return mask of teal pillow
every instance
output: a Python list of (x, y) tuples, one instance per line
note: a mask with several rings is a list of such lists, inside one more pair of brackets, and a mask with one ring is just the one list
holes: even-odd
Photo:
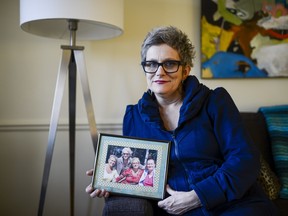
[(269, 134), (272, 147), (272, 152), (274, 160), (276, 173), (279, 178), (281, 185), (281, 189), (279, 194), (279, 198), (288, 199), (288, 105), (281, 105), (279, 106), (261, 107), (258, 111), (262, 112), (265, 118)]

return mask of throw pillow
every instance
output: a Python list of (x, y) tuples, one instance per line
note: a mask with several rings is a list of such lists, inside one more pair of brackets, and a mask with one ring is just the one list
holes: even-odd
[(271, 169), (269, 165), (265, 160), (261, 154), (260, 161), (261, 166), (260, 171), (260, 173), (258, 179), (257, 179), (264, 191), (271, 200), (277, 199), (279, 197), (279, 193), (281, 186), (278, 179), (276, 175)]
[(288, 199), (288, 105), (278, 105), (280, 106), (262, 107), (258, 111), (262, 112), (265, 118), (270, 138), (271, 142), (273, 158), (275, 163), (275, 167), (276, 173), (279, 178), (281, 185), (281, 189), (279, 194), (279, 198)]

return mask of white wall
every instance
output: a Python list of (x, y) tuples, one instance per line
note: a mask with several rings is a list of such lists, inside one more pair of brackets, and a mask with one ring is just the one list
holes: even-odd
[[(1, 0), (0, 7), (0, 49), (0, 156), (0, 170), (1, 174), (0, 183), (0, 213), (6, 215), (35, 215), (37, 211), (44, 160), (47, 142), (48, 128), (57, 73), (61, 52), (60, 46), (68, 42), (34, 36), (22, 31), (19, 26), (19, 2), (15, 0)], [(152, 27), (160, 25), (173, 25), (177, 26), (187, 33), (196, 47), (198, 57), (192, 72), (199, 78), (200, 72), (200, 0), (125, 0), (125, 7), (124, 34), (117, 38), (103, 41), (83, 42), (77, 44), (85, 46), (85, 54), (91, 91), (98, 129), (106, 132), (107, 124), (111, 123), (117, 129), (112, 133), (120, 133), (119, 127), (126, 104), (135, 103), (146, 88), (144, 76), (140, 66), (140, 46), (145, 35)], [(199, 80), (211, 87), (224, 86), (230, 93), (241, 111), (256, 111), (261, 106), (288, 104), (288, 79), (255, 79), (239, 80), (231, 79), (229, 80)], [(66, 91), (59, 122), (65, 127), (58, 133), (55, 145), (52, 167), (45, 206), (45, 215), (67, 215), (69, 210), (68, 205), (68, 172), (67, 103)], [(90, 179), (85, 176), (85, 170), (92, 166), (94, 157), (89, 132), (85, 128), (77, 131), (77, 155), (76, 188), (77, 193), (76, 204), (76, 215), (95, 215), (101, 211), (102, 200), (97, 199), (90, 201), (84, 190)], [(80, 83), (77, 95), (77, 122), (84, 125), (87, 123)]]

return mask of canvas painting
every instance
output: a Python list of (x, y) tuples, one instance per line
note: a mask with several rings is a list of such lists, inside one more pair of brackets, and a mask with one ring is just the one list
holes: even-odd
[(203, 79), (226, 78), (265, 78), (288, 77), (288, 1), (284, 0), (202, 0), (201, 11), (201, 76)]

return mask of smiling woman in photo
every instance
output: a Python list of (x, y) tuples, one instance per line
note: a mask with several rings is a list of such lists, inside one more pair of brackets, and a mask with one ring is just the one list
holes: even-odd
[(153, 158), (149, 158), (147, 161), (146, 168), (140, 179), (139, 184), (141, 186), (148, 186), (153, 187), (154, 183), (155, 175), (155, 162)]
[(108, 160), (108, 164), (107, 162), (104, 169), (103, 179), (104, 181), (115, 182), (117, 177), (119, 176), (116, 169), (115, 168), (116, 163), (117, 161), (117, 157), (114, 155), (110, 155)]
[(140, 161), (138, 157), (133, 157), (132, 159), (132, 163), (131, 168), (124, 170), (118, 178), (117, 176), (116, 182), (127, 184), (137, 185), (139, 182), (141, 176), (142, 176), (143, 171), (144, 170), (140, 169)]

